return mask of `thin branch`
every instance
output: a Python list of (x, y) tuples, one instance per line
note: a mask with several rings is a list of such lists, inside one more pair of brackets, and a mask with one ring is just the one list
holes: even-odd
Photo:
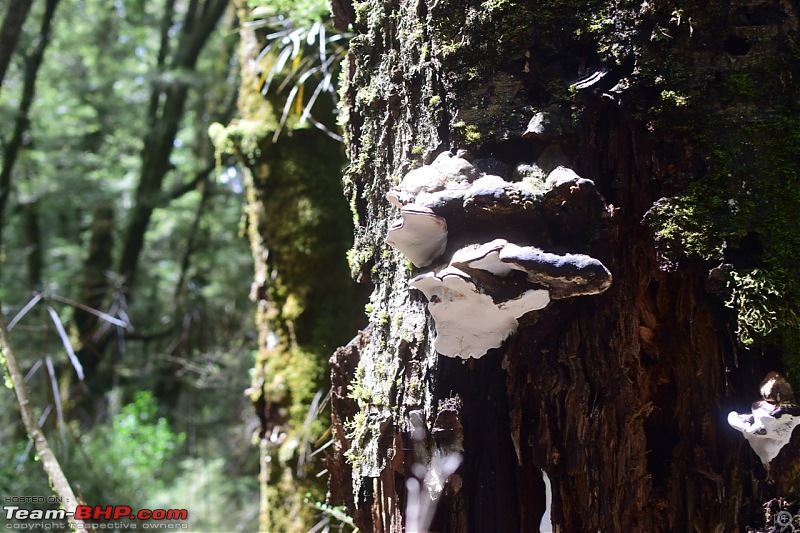
[(186, 182), (182, 183), (163, 193), (162, 199), (158, 204), (159, 207), (164, 207), (169, 204), (169, 203), (178, 199), (190, 192), (197, 189), (199, 185), (207, 179), (207, 178), (216, 167), (216, 163), (215, 162), (196, 172), (192, 179)]
[(83, 367), (76, 355), (69, 337), (62, 324), (59, 316), (53, 307), (47, 304), (47, 310), (51, 317), (64, 347), (80, 381), (84, 381), (84, 372)]
[(119, 327), (128, 329), (131, 326), (130, 323), (118, 319), (108, 314), (68, 298), (55, 295), (50, 295), (51, 299), (77, 308), (96, 316), (101, 319)]
[(174, 333), (176, 328), (176, 324), (173, 324), (160, 331), (139, 333), (140, 332), (133, 332), (127, 334), (127, 339), (148, 342), (164, 338)]
[(44, 298), (42, 293), (37, 293), (14, 317), (8, 325), (9, 330), (13, 329), (16, 324), (40, 301)]
[(46, 438), (37, 420), (30, 398), (30, 394), (24, 380), (22, 372), (12, 348), (4, 320), (0, 317), (0, 351), (16, 395), (22, 419), (30, 439), (34, 444), (43, 467), (50, 480), (52, 486), (59, 497), (69, 517), (69, 521), (73, 528), (79, 530), (85, 529), (83, 521), (73, 518), (78, 502), (70, 485), (57, 459), (49, 446)]
[(196, 247), (197, 238), (200, 228), (200, 224), (207, 205), (212, 194), (212, 183), (207, 179), (203, 184), (202, 194), (197, 206), (194, 219), (189, 234), (181, 262), (181, 266), (179, 279), (176, 285), (173, 298), (177, 309), (179, 300), (183, 293), (184, 288), (188, 271), (191, 263), (191, 259)]
[(43, 364), (41, 359), (36, 361), (29, 371), (26, 373), (25, 377), (25, 381), (26, 383), (30, 381), (30, 380), (33, 376)]
[(50, 385), (56, 410), (57, 421), (63, 447), (66, 448), (65, 420), (63, 414), (63, 407), (55, 373), (53, 362), (48, 354), (45, 358), (45, 362)]
[[(157, 57), (157, 70), (158, 74), (157, 79), (162, 76), (166, 68), (166, 59), (169, 53), (170, 38), (169, 31), (173, 23), (175, 7), (175, 0), (165, 0), (165, 5), (161, 23), (161, 28), (160, 45)], [(157, 120), (159, 104), (163, 92), (159, 82), (155, 81), (152, 88), (148, 110), (148, 119), (152, 124)]]

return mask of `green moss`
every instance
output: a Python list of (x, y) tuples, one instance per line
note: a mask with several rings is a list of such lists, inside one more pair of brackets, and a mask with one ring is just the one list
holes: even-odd
[(425, 385), (421, 380), (415, 380), (409, 382), (408, 387), (406, 392), (409, 397), (419, 403), (421, 403), (424, 397)]
[[(352, 419), (348, 420), (345, 424), (348, 440), (354, 443), (360, 443), (368, 440), (373, 432), (366, 415), (363, 411), (358, 411)], [(359, 470), (362, 466), (361, 461), (362, 457), (357, 447), (353, 446), (344, 454), (347, 460), (355, 470)]]
[[(631, 49), (637, 54), (640, 82), (645, 79), (660, 92), (650, 111), (690, 143), (694, 161), (692, 166), (693, 180), (681, 193), (660, 202), (646, 216), (654, 231), (660, 252), (667, 261), (707, 261), (709, 269), (723, 261), (730, 264), (726, 305), (735, 312), (738, 340), (745, 346), (776, 349), (783, 353), (786, 366), (800, 368), (800, 353), (796, 348), (799, 333), (794, 310), (800, 306), (800, 241), (794, 220), (800, 209), (800, 170), (798, 151), (800, 144), (800, 121), (793, 115), (793, 93), (782, 81), (791, 76), (792, 52), (797, 50), (796, 36), (775, 35), (773, 43), (761, 42), (761, 51), (754, 50), (746, 59), (708, 66), (686, 44), (694, 31), (706, 32), (727, 8), (722, 4), (655, 10), (651, 16), (656, 30), (649, 41)], [(774, 54), (762, 56), (771, 44)]]
[(348, 386), (348, 397), (357, 401), (362, 401), (369, 402), (369, 397), (363, 392), (366, 390), (363, 385), (364, 380), (366, 373), (365, 367), (363, 365), (359, 365), (356, 370), (353, 380)]
[(367, 1), (353, 2), (353, 6), (356, 17), (355, 24), (360, 25), (364, 24), (367, 22), (370, 9), (370, 2)]
[(736, 71), (727, 73), (723, 85), (723, 89), (726, 94), (730, 96), (737, 96), (754, 97), (758, 95), (761, 90), (753, 79), (751, 74), (747, 72), (738, 72)]
[(4, 385), (7, 389), (12, 390), (14, 388), (12, 379), (8, 370), (7, 365), (5, 354), (3, 352), (0, 348), (0, 366), (3, 370), (4, 381)]
[(218, 123), (214, 123), (209, 126), (208, 134), (218, 152), (228, 154), (240, 156), (249, 161), (254, 161), (262, 154), (262, 150), (268, 143), (274, 131), (274, 127), (271, 123), (262, 121), (234, 120), (226, 127)]
[(663, 256), (670, 260), (677, 260), (681, 257), (696, 257), (704, 260), (721, 259), (726, 236), (718, 233), (714, 214), (724, 207), (724, 201), (702, 185), (694, 184), (685, 194), (662, 201), (655, 205), (647, 215), (647, 220), (654, 229), (655, 236)]
[(679, 94), (672, 90), (663, 90), (660, 94), (660, 99), (664, 108), (678, 108), (685, 107), (690, 103), (690, 98), (685, 95)]
[(536, 20), (538, 7), (526, 2), (515, 0), (487, 0), (478, 5), (468, 6), (452, 1), (439, 2), (433, 10), (430, 25), (434, 45), (433, 54), (438, 56), (447, 66), (451, 76), (463, 81), (480, 83), (481, 79), (495, 71), (500, 63), (512, 53), (521, 51), (526, 45), (527, 36), (532, 32), (532, 22)]
[(374, 259), (374, 247), (370, 245), (364, 245), (362, 246), (355, 246), (346, 252), (347, 261), (350, 269), (351, 278), (355, 279), (359, 279), (364, 269), (365, 265)]
[(752, 345), (756, 339), (764, 337), (781, 327), (797, 327), (796, 315), (793, 309), (788, 308), (780, 303), (786, 298), (786, 290), (785, 283), (773, 272), (764, 271), (761, 269), (735, 270), (731, 272), (728, 286), (732, 295), (725, 305), (737, 312), (737, 336), (744, 345)]
[[(800, 307), (800, 267), (796, 259), (800, 254), (800, 241), (795, 222), (800, 206), (797, 148), (800, 144), (800, 124), (794, 119), (778, 118), (732, 126), (722, 118), (695, 120), (689, 132), (695, 139), (697, 150), (705, 156), (708, 173), (700, 180), (690, 185), (684, 193), (656, 205), (646, 217), (653, 228), (662, 253), (670, 260), (679, 261), (683, 258), (720, 261), (732, 253), (738, 256), (744, 238), (758, 242), (756, 255), (747, 260), (759, 264), (759, 268), (743, 268), (735, 263), (728, 284), (730, 295), (725, 304), (736, 312), (738, 338), (741, 343), (748, 346), (763, 342), (780, 344), (788, 366), (797, 356), (786, 343), (794, 339), (798, 328), (794, 310)], [(726, 86), (740, 93), (749, 94), (747, 76), (728, 76)]]
[(467, 124), (464, 122), (457, 122), (452, 125), (454, 135), (460, 140), (460, 144), (472, 146), (479, 145), (483, 137), (483, 135), (479, 126), (475, 124)]
[(381, 325), (381, 326), (385, 326), (389, 324), (389, 313), (384, 309), (380, 309), (378, 312), (376, 317), (377, 323)]

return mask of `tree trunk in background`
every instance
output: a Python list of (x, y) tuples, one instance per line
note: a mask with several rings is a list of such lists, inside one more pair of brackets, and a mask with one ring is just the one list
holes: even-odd
[(2, 84), (13, 53), (21, 36), (23, 26), (28, 16), (32, 2), (32, 0), (12, 0), (9, 4), (0, 29), (0, 88), (2, 88)]
[(29, 126), (29, 113), (34, 100), (37, 76), (50, 40), (52, 26), (56, 11), (60, 0), (48, 0), (45, 5), (35, 46), (26, 57), (22, 89), (18, 111), (13, 130), (9, 138), (4, 139), (3, 154), (3, 163), (0, 169), (0, 245), (3, 241), (3, 223), (11, 191), (13, 171), (19, 153), (24, 147), (24, 136)]
[[(327, 392), (330, 388), (327, 361), (331, 353), (363, 325), (363, 297), (349, 273), (345, 253), (352, 244), (352, 220), (341, 188), (341, 171), (345, 163), (343, 146), (318, 129), (284, 129), (277, 141), (273, 138), (287, 93), (262, 95), (261, 88), (274, 56), (259, 56), (266, 45), (265, 36), (273, 30), (261, 23), (244, 0), (237, 5), (240, 22), (242, 80), (239, 105), (241, 117), (224, 128), (216, 124), (210, 132), (219, 150), (235, 153), (243, 164), (246, 195), (246, 230), (253, 252), (255, 273), (250, 296), (257, 305), (256, 319), (260, 341), (253, 372), (253, 385), (248, 391), (261, 422), (260, 434), (261, 466), (261, 531), (309, 531), (321, 520), (317, 506), (325, 501), (325, 480), (322, 476), (321, 453), (312, 458), (311, 453), (328, 440)], [(334, 115), (330, 104), (315, 112), (315, 118), (333, 129)], [(319, 50), (304, 51), (302, 58)], [(314, 89), (306, 87), (307, 96)]]
[[(165, 190), (165, 181), (174, 168), (171, 158), (177, 136), (185, 117), (186, 106), (192, 87), (188, 81), (179, 77), (167, 84), (154, 79), (151, 94), (147, 129), (144, 133), (138, 182), (121, 241), (119, 255), (112, 264), (118, 286), (113, 286), (104, 279), (109, 266), (108, 257), (96, 258), (91, 255), (99, 250), (90, 250), (85, 267), (84, 283), (81, 289), (83, 298), (91, 296), (90, 305), (111, 301), (114, 290), (124, 290), (128, 302), (133, 299), (136, 275), (145, 246), (145, 239), (154, 211), (160, 207), (165, 207), (178, 196), (193, 189), (210, 174), (210, 167), (198, 171), (173, 193)], [(164, 30), (160, 46), (157, 66), (161, 75), (172, 74), (186, 75), (195, 71), (198, 58), (228, 6), (228, 0), (191, 1), (179, 25), (180, 29), (172, 44), (168, 31)], [(84, 367), (88, 389), (94, 398), (101, 397), (113, 384), (113, 363), (105, 358), (108, 345), (118, 331), (102, 319), (92, 314), (78, 312), (76, 323), (82, 346), (77, 354)], [(174, 1), (168, 0), (165, 4), (162, 25), (167, 29), (177, 22)], [(85, 395), (75, 402), (77, 409), (87, 411), (83, 418), (94, 419), (97, 406), (91, 404), (90, 397)], [(111, 220), (113, 214), (101, 208), (95, 215), (95, 231)], [(95, 232), (94, 237), (103, 240), (111, 239), (111, 233), (106, 236)], [(104, 295), (96, 292), (104, 287), (108, 290)]]
[(40, 204), (38, 200), (34, 200), (21, 205), (21, 209), (23, 214), (25, 239), (27, 260), (27, 278), (28, 288), (33, 292), (39, 290), (42, 286), (43, 279), (42, 274), (44, 266), (41, 226), (39, 222), (40, 214)]
[[(729, 410), (745, 411), (758, 396), (758, 383), (768, 370), (793, 371), (791, 343), (798, 327), (789, 318), (758, 328), (748, 311), (785, 316), (780, 307), (797, 303), (797, 270), (787, 258), (798, 251), (791, 220), (800, 205), (797, 189), (796, 6), (790, 3), (708, 2), (679, 8), (668, 2), (433, 2), (368, 0), (357, 4), (344, 93), (350, 165), (344, 180), (359, 223), (353, 256), (362, 276), (373, 279), (371, 326), (332, 357), (334, 451), (330, 460), (330, 505), (346, 505), (361, 531), (399, 532), (420, 518), (407, 513), (414, 478), (433, 470), (438, 457), (463, 454), (461, 466), (449, 479), (438, 502), (431, 531), (536, 531), (545, 508), (544, 471), (552, 486), (551, 520), (559, 531), (735, 531), (764, 523), (760, 508), (767, 498), (792, 495), (793, 458), (787, 449), (772, 465), (773, 483), (743, 438), (725, 422)], [(600, 217), (584, 220), (570, 210), (569, 196), (551, 211), (545, 227), (524, 226), (500, 213), (484, 237), (527, 241), (551, 252), (584, 253), (601, 260), (614, 277), (605, 293), (559, 300), (521, 317), (517, 334), (481, 358), (464, 360), (438, 355), (432, 345), (435, 327), (421, 292), (409, 289), (408, 279), (421, 272), (383, 242), (398, 211), (383, 197), (409, 170), (430, 162), (443, 150), (468, 149), (492, 175), (530, 164), (557, 143), (569, 167), (595, 183), (607, 205)], [(778, 298), (737, 284), (726, 273), (753, 273), (756, 268), (781, 281)], [(467, 211), (466, 219), (447, 221), (451, 234), (474, 220), (481, 213)], [(529, 120), (541, 112), (545, 125), (528, 129)], [(440, 259), (447, 263), (455, 247), (451, 245)]]

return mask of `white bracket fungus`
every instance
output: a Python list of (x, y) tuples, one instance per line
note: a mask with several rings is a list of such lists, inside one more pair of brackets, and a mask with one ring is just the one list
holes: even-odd
[(401, 219), (395, 222), (389, 229), (386, 240), (388, 244), (399, 250), (417, 267), (424, 267), (429, 265), (444, 252), (447, 245), (447, 224), (444, 218), (435, 215), (431, 209), (413, 204), (407, 204), (400, 209)]
[(434, 213), (432, 207), (440, 207), (449, 203), (462, 204), (463, 190), (469, 187), (470, 182), (479, 176), (479, 172), (468, 161), (449, 152), (443, 152), (431, 164), (409, 171), (397, 187), (393, 187), (386, 195), (387, 200), (400, 210), (401, 219), (397, 221), (390, 227), (386, 240), (388, 244), (401, 251), (416, 267), (424, 267), (429, 265), (444, 252), (447, 244), (447, 224), (444, 218)]
[(786, 408), (776, 407), (766, 402), (756, 402), (762, 405), (752, 410), (752, 414), (739, 414), (735, 411), (728, 414), (728, 423), (735, 429), (741, 431), (754, 451), (765, 465), (771, 462), (785, 445), (789, 443), (793, 430), (800, 422), (800, 409), (794, 410), (792, 415)]
[[(451, 357), (480, 358), (491, 349), (500, 347), (507, 337), (516, 332), (519, 318), (528, 312), (545, 308), (555, 293), (559, 298), (603, 292), (610, 285), (611, 275), (599, 261), (585, 255), (569, 254), (563, 256), (545, 253), (535, 247), (522, 247), (498, 239), (482, 245), (465, 247), (455, 252), (448, 266), (437, 272), (428, 272), (412, 279), (410, 285), (424, 293), (429, 302), (428, 308), (434, 319), (436, 330), (434, 346), (439, 353)], [(511, 274), (519, 270), (526, 275), (522, 282)]]
[(496, 304), (491, 296), (481, 292), (468, 275), (455, 267), (449, 266), (438, 273), (430, 272), (416, 277), (409, 283), (415, 288), (423, 292), (428, 300), (428, 308), (434, 319), (437, 333), (434, 343), (436, 351), (449, 357), (480, 358), (490, 349), (499, 348), (507, 337), (517, 330), (519, 317), (532, 310), (544, 308), (549, 302), (549, 296), (547, 290), (530, 290), (523, 293), (518, 298)]
[(800, 406), (793, 403), (793, 395), (790, 386), (783, 377), (772, 371), (761, 384), (760, 390), (764, 399), (753, 404), (750, 414), (740, 414), (734, 411), (729, 413), (727, 420), (732, 427), (742, 433), (754, 451), (766, 467), (778, 455), (781, 450), (791, 439), (792, 433), (795, 427), (800, 424)]
[(449, 152), (443, 152), (429, 165), (422, 166), (407, 173), (398, 186), (393, 187), (385, 196), (393, 206), (400, 208), (411, 203), (420, 203), (418, 196), (439, 192), (448, 188), (453, 189), (466, 189), (472, 181), (480, 176), (480, 172), (468, 161)]
[(599, 260), (583, 254), (568, 254), (560, 255), (546, 252), (534, 247), (522, 247), (509, 243), (503, 247), (499, 254), (499, 260), (517, 270), (525, 272), (530, 282), (542, 284), (550, 288), (552, 299), (558, 299), (584, 295), (590, 295), (602, 293), (609, 288), (612, 280), (611, 274), (608, 270)]
[[(522, 237), (529, 242), (549, 237), (546, 229), (557, 223), (560, 235), (575, 236), (588, 234), (586, 230), (605, 210), (605, 203), (591, 180), (584, 179), (562, 163), (564, 157), (557, 145), (552, 145), (541, 154), (542, 163), (532, 170), (533, 175), (541, 175), (542, 188), (531, 183), (508, 181), (493, 171), (505, 166), (512, 174), (510, 165), (491, 159), (476, 160), (447, 152), (440, 154), (432, 163), (408, 172), (399, 184), (386, 193), (387, 200), (400, 210), (400, 218), (389, 229), (385, 242), (400, 251), (419, 269), (433, 264), (448, 250), (448, 242), (463, 243), (474, 242), (474, 234), (490, 238), (530, 228), (530, 234)], [(435, 349), (449, 357), (480, 358), (491, 349), (500, 347), (507, 337), (516, 331), (519, 318), (528, 312), (546, 307), (550, 300), (601, 293), (611, 285), (611, 274), (601, 262), (587, 255), (549, 253), (532, 246), (518, 246), (501, 238), (486, 243), (464, 246), (453, 253), (449, 261), (439, 260), (435, 270), (416, 277), (409, 284), (424, 293), (436, 327)]]

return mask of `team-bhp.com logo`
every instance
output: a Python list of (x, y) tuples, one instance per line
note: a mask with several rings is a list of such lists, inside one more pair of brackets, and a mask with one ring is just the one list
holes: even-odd
[(145, 509), (134, 512), (130, 506), (121, 505), (111, 506), (95, 506), (83, 505), (77, 506), (74, 512), (68, 512), (63, 509), (24, 509), (17, 505), (4, 505), (4, 516), (7, 521), (64, 520), (71, 518), (83, 521), (118, 521), (123, 520), (156, 521), (182, 521), (188, 519), (188, 511), (184, 509)]
[(184, 509), (158, 509), (150, 510), (146, 509), (138, 511), (134, 513), (131, 507), (122, 505), (118, 506), (94, 506), (82, 505), (77, 507), (74, 516), (75, 519), (84, 520), (119, 520), (127, 517), (129, 520), (186, 520), (188, 516), (188, 511)]

